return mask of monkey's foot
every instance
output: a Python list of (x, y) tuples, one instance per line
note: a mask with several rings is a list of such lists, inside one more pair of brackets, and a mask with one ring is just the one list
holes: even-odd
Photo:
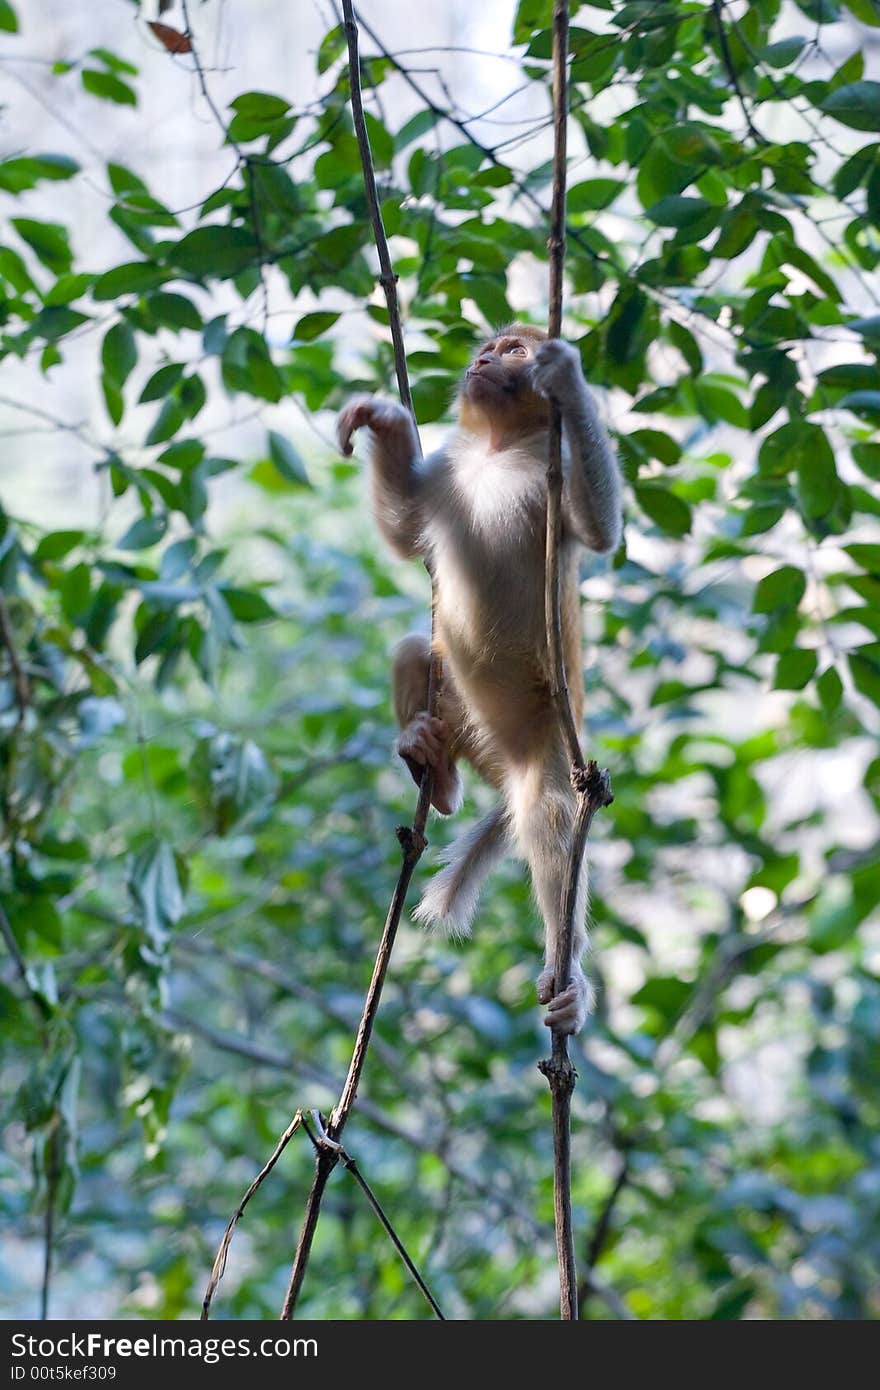
[(431, 766), (433, 773), (432, 803), (442, 815), (451, 815), (459, 808), (461, 801), (461, 784), (458, 774), (449, 757), (449, 729), (445, 721), (431, 715), (427, 710), (416, 714), (402, 731), (398, 739), (398, 752), (407, 764), (415, 780), (420, 781), (421, 771), (426, 764)]
[(573, 1034), (580, 1031), (594, 1006), (595, 998), (592, 984), (578, 965), (572, 968), (572, 980), (568, 987), (559, 993), (555, 994), (555, 972), (553, 967), (546, 967), (539, 976), (536, 984), (539, 1003), (549, 1005), (545, 1025), (567, 1034)]

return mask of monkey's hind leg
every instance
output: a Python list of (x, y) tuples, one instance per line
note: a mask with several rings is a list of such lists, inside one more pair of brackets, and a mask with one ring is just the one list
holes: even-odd
[(593, 991), (580, 963), (587, 946), (587, 865), (581, 865), (573, 925), (571, 983), (563, 990), (557, 992), (555, 978), (555, 947), (563, 925), (563, 896), (568, 878), (576, 802), (561, 749), (516, 771), (510, 778), (509, 791), (511, 813), (518, 843), (529, 864), (534, 893), (545, 924), (545, 965), (536, 982), (539, 1003), (549, 1005), (546, 1023), (568, 1034), (580, 1031), (594, 1004)]
[(401, 731), (396, 748), (407, 765), (414, 780), (419, 783), (426, 763), (433, 769), (432, 805), (443, 815), (453, 814), (460, 808), (463, 797), (461, 781), (450, 751), (457, 711), (448, 698), (442, 700), (438, 717), (433, 717), (427, 707), (431, 658), (430, 645), (424, 637), (412, 633), (400, 642), (394, 652), (392, 676), (395, 712)]

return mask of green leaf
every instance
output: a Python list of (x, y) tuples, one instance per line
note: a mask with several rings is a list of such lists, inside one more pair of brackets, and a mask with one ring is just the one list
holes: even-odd
[(775, 68), (781, 68), (789, 66), (799, 55), (808, 41), (804, 36), (795, 35), (770, 44), (763, 48), (759, 55), (762, 61)]
[(813, 678), (818, 660), (816, 651), (797, 648), (781, 654), (777, 663), (774, 688), (781, 690), (800, 690)]
[(185, 439), (176, 442), (163, 451), (159, 456), (159, 462), (166, 466), (182, 471), (187, 471), (200, 463), (205, 456), (205, 445), (198, 439)]
[(104, 372), (111, 381), (121, 388), (124, 384), (137, 362), (137, 351), (134, 334), (129, 324), (124, 320), (120, 320), (110, 328), (104, 338), (102, 346), (102, 361)]
[(97, 58), (111, 70), (117, 72), (124, 72), (135, 77), (139, 71), (136, 66), (105, 47), (96, 47), (89, 50), (89, 56)]
[(820, 427), (810, 427), (809, 448), (798, 451), (797, 474), (797, 488), (799, 504), (803, 515), (808, 518), (824, 517), (832, 510), (837, 499), (839, 483), (835, 462), (834, 453), (825, 433)]
[(243, 740), (224, 732), (198, 742), (190, 766), (190, 774), (201, 799), (211, 812), (216, 834), (223, 836), (235, 824), (252, 813), (266, 810), (275, 792), (276, 780), (262, 750), (252, 740)]
[(663, 198), (647, 209), (646, 215), (658, 225), (689, 231), (694, 239), (700, 239), (714, 229), (718, 222), (723, 210), (707, 200), (702, 198), (673, 195)]
[(420, 424), (430, 423), (443, 417), (449, 409), (453, 391), (452, 384), (448, 376), (429, 373), (419, 377), (413, 384), (412, 390), (413, 404), (416, 416)]
[(338, 312), (314, 312), (306, 315), (297, 322), (293, 332), (293, 338), (303, 341), (311, 341), (321, 336), (326, 332), (337, 322), (340, 316)]
[(142, 517), (132, 524), (116, 544), (116, 548), (122, 550), (137, 550), (146, 549), (158, 543), (164, 536), (167, 529), (167, 517), (160, 514)]
[(687, 503), (662, 485), (653, 483), (640, 483), (635, 485), (634, 491), (637, 502), (646, 515), (662, 530), (674, 536), (683, 536), (689, 532), (692, 524), (691, 510)]
[(54, 561), (62, 558), (83, 541), (85, 534), (82, 530), (66, 530), (49, 533), (40, 540), (34, 552), (33, 557), (38, 564), (47, 560)]
[(394, 138), (395, 150), (401, 151), (414, 141), (432, 129), (442, 117), (440, 112), (428, 108), (419, 111), (402, 126)]
[(864, 474), (873, 480), (880, 481), (880, 443), (870, 442), (864, 442), (853, 445), (851, 452), (854, 460)]
[(832, 92), (820, 103), (820, 109), (833, 116), (843, 124), (854, 129), (875, 132), (880, 131), (880, 82), (865, 80), (843, 85)]
[(124, 415), (124, 397), (119, 383), (104, 371), (101, 376), (101, 386), (109, 418), (114, 425), (119, 425)]
[(574, 185), (567, 193), (567, 208), (570, 213), (601, 210), (611, 205), (627, 185), (624, 180), (608, 178), (594, 178)]
[(9, 32), (18, 32), (18, 22), (16, 14), (9, 0), (0, 0), (0, 31)]
[(224, 585), (219, 589), (235, 620), (247, 623), (266, 621), (277, 617), (276, 611), (260, 591), (232, 587)]
[(279, 96), (256, 91), (252, 91), (241, 94), (229, 104), (232, 110), (250, 120), (273, 123), (288, 113), (290, 106), (286, 100)]
[(44, 304), (48, 307), (65, 305), (81, 297), (89, 287), (93, 278), (85, 274), (63, 274), (58, 279), (53, 287), (44, 296)]
[(304, 463), (299, 454), (288, 439), (274, 431), (268, 431), (270, 457), (279, 473), (290, 483), (307, 487), (311, 487)]
[[(226, 279), (257, 263), (260, 250), (252, 234), (243, 228), (235, 226), (206, 226), (192, 231), (168, 250), (169, 257), (177, 267), (202, 279)], [(165, 278), (171, 278), (166, 272)]]
[(810, 19), (819, 25), (835, 23), (840, 17), (840, 5), (837, 0), (795, 0), (797, 7)]
[(856, 543), (844, 547), (845, 551), (854, 561), (872, 574), (880, 575), (880, 544)]
[(65, 306), (44, 308), (31, 323), (31, 330), (34, 336), (44, 338), (48, 341), (54, 341), (62, 337), (88, 320), (88, 316)]
[(337, 25), (328, 31), (322, 41), (318, 50), (317, 65), (319, 75), (325, 73), (346, 50), (347, 46), (343, 25)]
[(821, 704), (826, 716), (831, 717), (840, 706), (843, 694), (843, 684), (840, 676), (834, 667), (828, 667), (817, 680), (817, 690)]
[(156, 371), (148, 380), (139, 398), (139, 403), (147, 403), (151, 401), (161, 399), (170, 393), (181, 379), (184, 371), (184, 363), (168, 363)]
[(183, 892), (175, 856), (170, 844), (156, 838), (137, 854), (129, 866), (127, 877), (128, 888), (140, 923), (153, 945), (161, 948), (167, 940), (169, 929), (177, 923), (183, 914), (184, 905)]
[(876, 705), (880, 706), (880, 667), (875, 660), (863, 657), (860, 653), (861, 648), (849, 653), (847, 659), (852, 679), (856, 689)]
[(101, 99), (124, 105), (137, 105), (137, 97), (133, 88), (111, 73), (86, 68), (81, 71), (81, 79), (84, 90)]
[(161, 291), (148, 296), (146, 302), (149, 311), (158, 324), (176, 329), (202, 330), (202, 319), (194, 304), (184, 295)]
[(174, 396), (165, 400), (155, 421), (147, 436), (145, 443), (149, 446), (163, 442), (171, 438), (184, 422), (187, 417), (187, 412), (178, 398)]
[(634, 442), (649, 456), (657, 459), (667, 466), (673, 466), (681, 460), (681, 448), (677, 441), (669, 435), (661, 431), (650, 429), (638, 429), (628, 436), (629, 440)]
[(24, 218), (13, 218), (11, 224), (22, 238), (30, 245), (40, 261), (57, 276), (70, 271), (73, 260), (66, 229), (63, 225)]
[(786, 565), (768, 575), (757, 584), (753, 604), (753, 613), (771, 613), (783, 608), (796, 609), (806, 591), (806, 579), (802, 571), (792, 565)]
[(0, 163), (0, 188), (11, 193), (17, 193), (35, 187), (40, 180), (55, 181), (69, 179), (78, 172), (80, 166), (72, 159), (66, 156), (48, 154), (44, 155), (13, 158)]
[(171, 278), (172, 272), (165, 268), (148, 261), (139, 261), (120, 265), (101, 275), (93, 287), (92, 294), (94, 299), (99, 301), (115, 299), (124, 294), (134, 293), (139, 295), (146, 291), (154, 288)]

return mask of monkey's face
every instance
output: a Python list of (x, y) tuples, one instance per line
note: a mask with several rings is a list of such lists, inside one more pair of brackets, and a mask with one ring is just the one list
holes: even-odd
[(465, 428), (475, 430), (503, 426), (505, 434), (525, 433), (546, 426), (548, 417), (548, 402), (534, 390), (532, 372), (537, 348), (546, 336), (542, 331), (529, 326), (514, 324), (500, 332), (482, 346), (465, 374), (461, 392), (461, 422)]

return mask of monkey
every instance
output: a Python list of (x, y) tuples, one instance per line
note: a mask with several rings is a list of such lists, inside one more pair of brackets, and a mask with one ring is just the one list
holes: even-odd
[(622, 535), (622, 483), (619, 465), (584, 378), (578, 352), (572, 345), (531, 326), (514, 322), (485, 342), (464, 374), (458, 397), (458, 426), (443, 448), (422, 459), (413, 419), (403, 406), (366, 395), (353, 398), (338, 416), (338, 442), (343, 455), (352, 455), (352, 434), (363, 427), (370, 431), (372, 498), (378, 529), (395, 554), (426, 560), (435, 589), (434, 648), (441, 658), (443, 676), (436, 715), (427, 708), (432, 645), (418, 634), (405, 637), (393, 654), (393, 701), (400, 730), (397, 749), (418, 782), (427, 763), (433, 771), (432, 806), (444, 817), (459, 811), (464, 797), (458, 762), (464, 758), (501, 796), (497, 806), (452, 845), (443, 867), (430, 881), (414, 914), (418, 922), (458, 936), (468, 936), (483, 880), (508, 849), (515, 847), (528, 862), (533, 890), (545, 927), (545, 964), (537, 980), (538, 1002), (548, 1007), (544, 1023), (564, 1033), (579, 1032), (593, 1006), (592, 988), (581, 963), (587, 947), (587, 875), (583, 868), (576, 897), (571, 982), (557, 991), (554, 964), (576, 807), (566, 749), (551, 693), (544, 606), (548, 446), (551, 400), (559, 407), (562, 423), (563, 488), (560, 587), (563, 649), (577, 725), (583, 714), (578, 569), (579, 550), (614, 553)]

